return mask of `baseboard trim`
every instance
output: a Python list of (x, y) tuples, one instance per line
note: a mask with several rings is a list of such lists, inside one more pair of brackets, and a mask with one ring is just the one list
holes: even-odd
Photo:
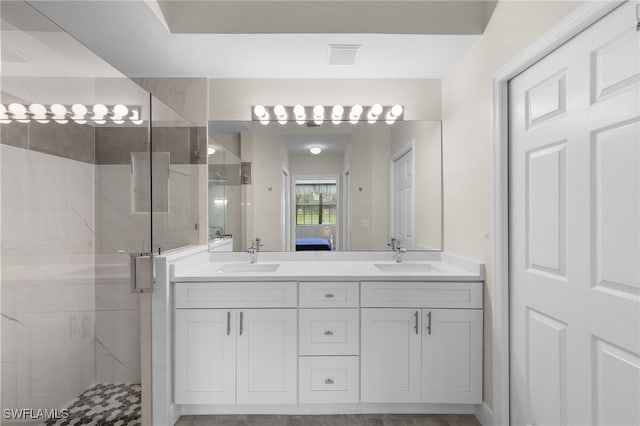
[(495, 420), (493, 412), (491, 408), (485, 403), (481, 405), (476, 406), (475, 415), (479, 422), (484, 426), (494, 426)]
[(303, 415), (344, 414), (476, 414), (478, 405), (468, 404), (355, 404), (328, 404), (256, 405), (182, 405), (182, 415), (245, 414), (243, 415), (256, 414)]

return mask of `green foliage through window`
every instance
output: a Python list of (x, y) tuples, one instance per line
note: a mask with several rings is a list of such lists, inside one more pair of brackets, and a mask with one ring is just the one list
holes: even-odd
[(303, 225), (336, 224), (337, 214), (337, 200), (336, 187), (335, 183), (320, 183), (316, 184), (310, 183), (296, 184), (296, 225)]

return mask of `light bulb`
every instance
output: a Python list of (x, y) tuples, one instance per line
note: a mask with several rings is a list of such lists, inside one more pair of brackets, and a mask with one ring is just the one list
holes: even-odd
[(333, 124), (338, 124), (341, 122), (344, 111), (344, 107), (341, 105), (335, 105), (332, 110), (332, 120)]
[(68, 111), (67, 110), (67, 109), (64, 105), (60, 104), (53, 104), (49, 107), (54, 116), (54, 118), (63, 119), (66, 115)]
[(210, 156), (214, 154), (215, 154), (216, 150), (214, 146), (209, 145), (207, 149), (207, 155)]
[(395, 123), (396, 119), (396, 115), (395, 117), (392, 113), (392, 111), (389, 111), (386, 116), (386, 123), (390, 125), (394, 123)]
[(320, 125), (322, 124), (324, 117), (324, 106), (320, 105), (316, 105), (313, 109), (314, 120), (315, 124)]
[(129, 109), (124, 105), (120, 104), (118, 104), (113, 107), (113, 112), (114, 118), (116, 117), (120, 118), (124, 117), (129, 113)]
[(363, 107), (361, 105), (357, 104), (351, 107), (350, 116), (349, 116), (351, 125), (352, 124), (356, 124), (360, 119), (360, 117), (363, 111)]
[(15, 103), (11, 103), (8, 107), (9, 112), (15, 116), (19, 116), (21, 117), (26, 116), (27, 110), (25, 106), (21, 104)]
[(310, 153), (316, 155), (320, 154), (322, 150), (320, 147), (316, 146), (310, 148)]
[[(101, 104), (95, 104), (92, 109), (93, 110), (94, 120), (99, 120), (95, 122), (101, 121), (104, 116), (108, 113), (108, 109), (105, 105)], [(102, 123), (97, 123), (100, 124), (104, 124)]]
[(45, 106), (41, 104), (31, 104), (28, 109), (33, 114), (35, 119), (45, 119), (46, 117), (47, 110)]
[(279, 104), (275, 106), (273, 110), (276, 117), (281, 118), (286, 116), (286, 111), (284, 106), (280, 104)]
[(293, 110), (295, 115), (296, 119), (304, 119), (305, 117), (305, 108), (301, 105), (299, 104), (295, 106)]
[(394, 105), (391, 109), (391, 114), (395, 117), (399, 117), (403, 112), (403, 107), (400, 105)]
[(382, 111), (382, 106), (379, 104), (374, 104), (370, 109), (368, 114), (367, 117), (369, 123), (371, 124), (375, 123)]
[(75, 116), (82, 117), (86, 116), (88, 112), (88, 110), (86, 106), (81, 104), (74, 104), (71, 106), (71, 110)]
[(255, 115), (260, 119), (264, 119), (265, 116), (267, 116), (268, 118), (266, 108), (262, 105), (256, 105), (253, 110)]

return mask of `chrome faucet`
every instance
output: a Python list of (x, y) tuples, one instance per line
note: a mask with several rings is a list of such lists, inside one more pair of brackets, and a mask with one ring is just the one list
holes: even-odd
[(252, 264), (257, 263), (258, 259), (257, 254), (260, 249), (263, 245), (260, 238), (256, 238), (255, 240), (250, 240), (251, 246), (251, 248), (250, 246), (247, 252), (251, 254), (251, 262)]
[(396, 263), (401, 263), (403, 259), (402, 258), (402, 254), (407, 252), (406, 248), (400, 247), (399, 244), (395, 247), (394, 258)]

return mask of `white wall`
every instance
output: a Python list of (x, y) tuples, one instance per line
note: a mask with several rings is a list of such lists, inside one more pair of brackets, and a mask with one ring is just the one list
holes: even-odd
[(389, 166), (390, 140), (390, 126), (383, 123), (379, 123), (369, 126), (359, 126), (353, 132), (351, 141), (346, 151), (345, 160), (351, 172), (351, 186), (350, 190), (351, 198), (351, 250), (388, 250), (387, 244), (389, 240)]
[(280, 130), (273, 126), (254, 126), (254, 130), (251, 136), (252, 151), (252, 158), (260, 160), (252, 162), (252, 182), (253, 200), (252, 209), (254, 213), (253, 218), (253, 235), (248, 235), (248, 239), (261, 238), (264, 251), (282, 251), (282, 236), (284, 232), (281, 219), (282, 211), (282, 174), (283, 166), (289, 167), (289, 160), (287, 151), (280, 138)]
[(490, 407), (493, 402), (491, 335), (492, 326), (491, 299), (492, 292), (491, 271), (491, 177), (492, 131), (491, 110), (492, 78), (495, 73), (521, 51), (541, 36), (579, 5), (579, 1), (500, 1), (482, 37), (442, 80), (442, 100), (444, 179), (444, 250), (487, 263), (487, 285), (485, 293), (485, 316), (484, 399)]
[(251, 120), (251, 107), (258, 104), (269, 105), (283, 104), (288, 105), (302, 104), (307, 105), (323, 104), (328, 105), (339, 103), (346, 105), (360, 104), (371, 105), (378, 103), (385, 105), (401, 104), (405, 106), (404, 120), (439, 120), (441, 104), (440, 99), (440, 81), (435, 79), (409, 80), (362, 80), (352, 79), (348, 80), (284, 79), (209, 79), (209, 120)]
[(391, 128), (391, 156), (404, 149), (414, 140), (415, 184), (415, 237), (416, 249), (441, 249), (442, 241), (442, 206), (441, 127), (440, 121), (425, 121), (423, 122), (398, 122)]

